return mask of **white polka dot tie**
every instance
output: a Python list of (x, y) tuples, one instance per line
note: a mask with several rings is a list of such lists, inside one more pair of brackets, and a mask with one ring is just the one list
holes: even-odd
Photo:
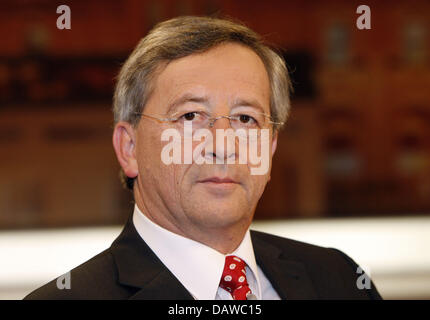
[(239, 258), (235, 256), (227, 256), (225, 260), (224, 270), (222, 276), (220, 283), (220, 287), (228, 291), (232, 296), (234, 300), (247, 300), (247, 295), (251, 293), (246, 277), (245, 262)]

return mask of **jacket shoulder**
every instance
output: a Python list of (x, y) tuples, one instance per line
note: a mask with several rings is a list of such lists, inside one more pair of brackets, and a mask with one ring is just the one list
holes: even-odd
[(254, 240), (272, 245), (281, 251), (283, 255), (287, 255), (292, 258), (297, 258), (301, 260), (316, 259), (327, 258), (327, 254), (330, 255), (330, 248), (328, 248), (308, 243), (279, 236), (263, 232), (253, 230), (251, 231), (252, 239)]
[(27, 295), (24, 300), (65, 300), (70, 299), (74, 300), (85, 299), (124, 299), (131, 295), (130, 288), (120, 286), (117, 281), (118, 277), (115, 262), (111, 252), (109, 248), (68, 272), (68, 273), (53, 280)]
[[(324, 299), (382, 299), (370, 277), (363, 273), (360, 267), (353, 259), (343, 252), (334, 248), (328, 248), (291, 239), (285, 238), (262, 232), (256, 231), (251, 231), (252, 238), (261, 243), (265, 243), (275, 247), (280, 251), (280, 258), (295, 261), (301, 263), (310, 277), (318, 294), (319, 298)], [(359, 284), (357, 283), (362, 279), (368, 282)]]

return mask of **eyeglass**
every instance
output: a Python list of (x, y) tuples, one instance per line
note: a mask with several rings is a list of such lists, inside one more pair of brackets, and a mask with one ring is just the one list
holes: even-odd
[(283, 122), (276, 122), (272, 120), (271, 116), (263, 113), (251, 111), (241, 111), (240, 113), (228, 116), (211, 117), (209, 113), (202, 111), (194, 111), (190, 112), (186, 112), (180, 113), (168, 118), (165, 118), (152, 115), (148, 115), (143, 113), (135, 113), (138, 115), (161, 122), (170, 123), (182, 127), (186, 121), (192, 122), (193, 129), (212, 128), (215, 122), (216, 121), (223, 118), (228, 119), (233, 130), (243, 129), (247, 130), (252, 129), (260, 129), (267, 128), (271, 125), (283, 125)]

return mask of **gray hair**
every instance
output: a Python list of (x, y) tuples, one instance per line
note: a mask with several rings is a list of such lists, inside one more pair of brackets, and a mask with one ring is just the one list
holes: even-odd
[[(242, 44), (253, 50), (263, 61), (269, 77), (271, 93), (270, 102), (270, 108), (272, 120), (278, 123), (285, 123), (290, 109), (290, 99), (291, 83), (285, 63), (283, 58), (265, 44), (259, 35), (241, 23), (235, 22), (231, 20), (207, 17), (182, 16), (159, 23), (140, 41), (121, 69), (118, 78), (115, 90), (113, 110), (115, 123), (122, 121), (128, 122), (135, 126), (139, 123), (141, 113), (153, 90), (154, 79), (160, 67), (167, 62), (196, 53), (202, 53), (222, 43), (230, 42)], [(274, 130), (280, 130), (282, 125), (274, 124)], [(130, 189), (130, 183), (127, 179), (126, 184)]]

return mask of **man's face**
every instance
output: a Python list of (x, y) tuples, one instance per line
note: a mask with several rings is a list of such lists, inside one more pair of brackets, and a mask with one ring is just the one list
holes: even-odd
[[(271, 129), (269, 140), (269, 171), (263, 175), (251, 175), (249, 164), (225, 164), (216, 164), (215, 158), (226, 156), (213, 151), (214, 163), (210, 164), (164, 164), (161, 158), (162, 149), (168, 143), (161, 140), (162, 131), (173, 126), (168, 123), (160, 123), (155, 120), (142, 117), (135, 133), (135, 153), (138, 175), (135, 188), (135, 198), (140, 209), (149, 211), (150, 216), (157, 221), (167, 221), (186, 234), (190, 228), (211, 229), (230, 227), (236, 225), (246, 229), (251, 222), (255, 208), (269, 178), (271, 165), (271, 159), (276, 146), (276, 136), (273, 140)], [(267, 72), (261, 59), (250, 49), (240, 45), (228, 43), (220, 45), (204, 53), (191, 55), (168, 63), (157, 76), (153, 92), (144, 109), (144, 114), (165, 117), (179, 110), (183, 111), (204, 110), (214, 116), (229, 115), (238, 108), (253, 108), (270, 115), (270, 87)], [(230, 129), (229, 119), (221, 118), (216, 121), (211, 129), (215, 145), (216, 129)], [(194, 141), (193, 149), (199, 144)]]

